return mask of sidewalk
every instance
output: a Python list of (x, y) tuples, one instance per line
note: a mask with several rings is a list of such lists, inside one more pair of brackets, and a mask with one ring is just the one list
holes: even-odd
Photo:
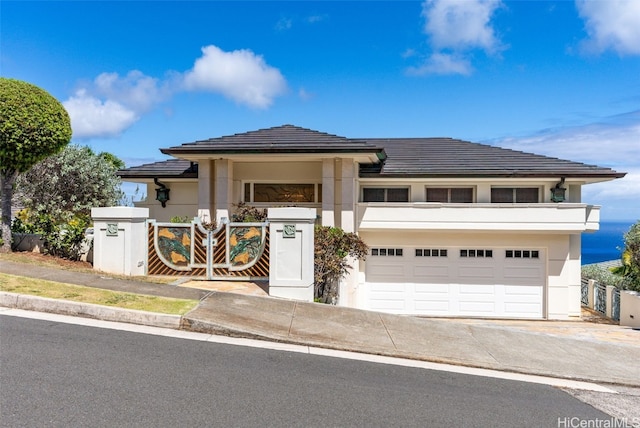
[(86, 274), (0, 261), (0, 272), (122, 291), (202, 300), (198, 307), (184, 316), (181, 321), (182, 328), (202, 332), (235, 336), (429, 361), (595, 382), (640, 386), (640, 332), (624, 327), (575, 321), (525, 321), (421, 318), (393, 315), (347, 308), (228, 292), (213, 291), (119, 279), (106, 279), (97, 274)]

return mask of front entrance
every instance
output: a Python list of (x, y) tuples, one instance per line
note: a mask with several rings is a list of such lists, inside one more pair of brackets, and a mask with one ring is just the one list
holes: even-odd
[(186, 276), (208, 280), (267, 280), (269, 276), (269, 233), (268, 222), (260, 223), (231, 223), (225, 220), (213, 230), (206, 228), (197, 217), (191, 223), (164, 223), (148, 220), (148, 241), (147, 274), (152, 275)]

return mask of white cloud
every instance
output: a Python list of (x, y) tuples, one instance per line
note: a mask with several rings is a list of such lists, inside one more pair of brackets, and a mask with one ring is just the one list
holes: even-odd
[(462, 56), (443, 53), (435, 53), (419, 66), (415, 67), (409, 67), (406, 72), (411, 75), (440, 74), (446, 75), (450, 74), (471, 75), (473, 68), (469, 60)]
[(168, 88), (161, 88), (157, 79), (145, 75), (139, 71), (133, 70), (123, 77), (116, 73), (101, 73), (90, 84), (86, 84), (71, 97), (63, 103), (70, 115), (75, 138), (105, 137), (118, 135), (138, 120), (141, 115), (169, 96)]
[(119, 135), (139, 119), (142, 115), (180, 91), (206, 91), (219, 93), (241, 104), (256, 108), (265, 108), (271, 105), (275, 97), (284, 93), (287, 87), (286, 82), (279, 70), (266, 64), (263, 58), (248, 50), (225, 52), (213, 45), (202, 48), (203, 55), (195, 61), (194, 68), (183, 73), (168, 70), (163, 80), (149, 76), (135, 69), (122, 77), (117, 73), (101, 73), (91, 82), (84, 82), (72, 97), (63, 103), (70, 115), (75, 138), (109, 137)]
[(433, 50), (430, 56), (420, 65), (416, 67), (411, 67), (407, 70), (409, 74), (417, 75), (432, 74), (457, 74), (468, 75), (472, 73), (473, 68), (468, 57), (470, 50), (479, 49), (489, 54), (494, 54), (504, 49), (496, 35), (491, 22), (494, 13), (502, 4), (500, 0), (425, 0), (422, 4), (422, 16), (425, 20), (424, 31)]
[(626, 54), (633, 55), (640, 54), (640, 0), (608, 0), (604, 1), (584, 0), (576, 0), (576, 4), (580, 17), (584, 19), (586, 30), (590, 37), (582, 44), (586, 51), (593, 52), (601, 52), (612, 49), (622, 55)]
[(96, 92), (101, 95), (111, 100), (115, 100), (140, 112), (146, 111), (169, 96), (169, 91), (167, 87), (161, 88), (158, 79), (148, 76), (137, 70), (132, 70), (126, 76), (121, 78), (117, 73), (101, 73), (94, 81)]
[(429, 35), (432, 46), (436, 49), (446, 49), (463, 50), (471, 48), (479, 48), (489, 52), (495, 51), (499, 46), (499, 42), (490, 23), (493, 13), (501, 4), (500, 0), (426, 0), (423, 4), (422, 14), (425, 19), (425, 33)]
[(81, 89), (63, 103), (70, 116), (74, 138), (106, 137), (117, 136), (139, 119), (139, 117), (136, 112), (115, 101), (109, 100), (103, 101), (87, 93), (86, 90)]
[(184, 87), (190, 91), (203, 90), (219, 93), (239, 103), (258, 108), (265, 108), (271, 105), (275, 97), (284, 93), (286, 89), (286, 82), (279, 70), (266, 64), (262, 56), (254, 54), (251, 50), (237, 50), (230, 52), (226, 52), (215, 46), (211, 45), (202, 48), (203, 55), (195, 61), (193, 69), (188, 71), (184, 75)]

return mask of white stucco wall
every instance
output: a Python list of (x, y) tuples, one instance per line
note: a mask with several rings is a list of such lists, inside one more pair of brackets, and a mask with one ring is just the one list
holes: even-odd
[(295, 161), (293, 162), (271, 162), (267, 163), (251, 162), (234, 162), (234, 180), (245, 181), (267, 181), (297, 183), (303, 181), (307, 181), (320, 182), (322, 178), (322, 161)]
[(162, 180), (161, 182), (170, 188), (170, 199), (166, 204), (164, 209), (156, 199), (155, 185), (151, 184), (147, 184), (148, 193), (146, 201), (134, 203), (136, 207), (149, 209), (149, 218), (154, 219), (160, 222), (167, 222), (173, 217), (177, 216), (181, 217), (188, 216), (190, 219), (198, 215), (198, 184), (196, 181), (182, 182), (173, 182)]

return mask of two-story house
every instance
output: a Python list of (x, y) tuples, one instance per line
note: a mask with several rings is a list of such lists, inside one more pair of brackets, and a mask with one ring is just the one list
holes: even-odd
[(468, 316), (547, 319), (564, 319), (580, 316), (581, 233), (599, 229), (599, 207), (582, 203), (581, 186), (625, 176), (611, 169), (448, 138), (347, 138), (288, 125), (183, 144), (160, 150), (176, 159), (128, 168), (118, 173), (124, 180), (145, 183), (152, 189), (170, 190), (168, 201), (149, 200), (137, 205), (149, 207), (151, 217), (164, 222), (174, 216), (198, 216), (206, 220), (227, 218), (240, 201), (257, 207), (296, 206), (316, 208), (319, 223), (358, 233), (371, 249), (366, 261), (353, 263), (354, 271), (341, 285), (340, 305), (401, 314), (440, 316)]

